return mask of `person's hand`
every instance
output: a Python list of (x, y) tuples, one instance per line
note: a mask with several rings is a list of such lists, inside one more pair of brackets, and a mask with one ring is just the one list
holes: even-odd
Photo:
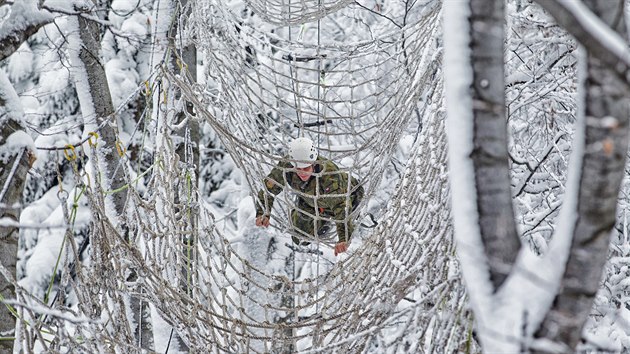
[(335, 246), (334, 251), (334, 255), (336, 256), (348, 250), (348, 246), (346, 242), (338, 242)]
[(256, 217), (255, 224), (260, 227), (268, 227), (270, 223), (270, 220), (268, 215), (263, 215)]

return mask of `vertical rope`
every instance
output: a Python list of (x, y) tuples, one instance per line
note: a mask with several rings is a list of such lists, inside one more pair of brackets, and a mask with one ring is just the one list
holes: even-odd
[[(321, 131), (320, 120), (320, 114), (321, 96), (320, 98), (321, 82), (322, 78), (321, 74), (322, 72), (320, 47), (321, 45), (321, 21), (322, 20), (318, 19), (317, 24), (317, 49), (316, 54), (318, 58), (317, 87), (318, 87), (317, 96), (317, 109), (318, 137), (317, 135), (318, 152), (320, 149), (320, 135)], [(320, 245), (319, 234), (317, 226), (319, 226), (318, 223), (314, 223), (314, 232), (316, 236), (317, 242), (316, 276), (317, 289), (319, 289), (320, 283)], [(321, 10), (321, 0), (318, 0), (318, 10)], [(319, 313), (319, 301), (316, 305), (316, 313)], [(319, 214), (319, 210), (315, 210), (318, 217), (322, 217)], [(316, 193), (319, 193), (319, 186), (317, 186)], [(325, 123), (325, 116), (323, 120)]]

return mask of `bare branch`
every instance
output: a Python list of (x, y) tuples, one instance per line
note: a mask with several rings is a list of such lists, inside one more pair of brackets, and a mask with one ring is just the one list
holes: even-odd
[(517, 191), (514, 197), (520, 196), (524, 191), (527, 184), (531, 179), (535, 173), (542, 164), (550, 155), (554, 148), (561, 138), (567, 134), (563, 132), (558, 134), (554, 140), (554, 143), (549, 145), (546, 151), (538, 162), (534, 168), (530, 167), (529, 163), (525, 163), (530, 171), (530, 174), (521, 182), (520, 186), (516, 188)]
[(395, 20), (390, 17), (386, 16), (379, 12), (369, 8), (361, 4), (357, 1), (355, 1), (355, 4), (359, 7), (375, 15), (382, 17), (386, 19), (395, 25), (396, 27), (400, 28), (404, 27), (395, 22)]
[(575, 37), (587, 50), (589, 54), (601, 61), (608, 67), (611, 68), (626, 85), (630, 85), (630, 49), (627, 48), (627, 43), (623, 40), (619, 34), (612, 30), (598, 17), (593, 14), (585, 5), (578, 1), (548, 0), (536, 0), (538, 4), (552, 15), (558, 24), (559, 24)]

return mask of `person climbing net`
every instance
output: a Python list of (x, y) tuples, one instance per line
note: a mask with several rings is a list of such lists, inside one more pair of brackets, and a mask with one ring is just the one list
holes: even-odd
[(337, 233), (337, 242), (334, 248), (335, 256), (346, 251), (355, 228), (352, 218), (352, 213), (361, 201), (365, 191), (356, 178), (352, 177), (348, 172), (341, 171), (335, 163), (328, 159), (319, 155), (311, 139), (302, 136), (290, 142), (288, 156), (281, 160), (264, 179), (265, 187), (258, 192), (258, 202), (256, 206), (256, 226), (263, 227), (268, 227), (270, 223), (270, 217), (274, 199), (288, 185), (297, 195), (296, 207), (290, 210), (291, 227), (298, 234), (291, 237), (293, 242), (299, 245), (307, 245), (311, 242), (302, 239), (317, 239), (328, 232), (331, 222), (335, 224)]

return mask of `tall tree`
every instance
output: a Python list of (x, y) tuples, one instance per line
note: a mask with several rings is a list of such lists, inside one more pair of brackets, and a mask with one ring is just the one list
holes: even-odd
[[(26, 133), (21, 119), (22, 115), (19, 99), (4, 72), (0, 71), (0, 197), (0, 265), (3, 269), (0, 279), (0, 301), (15, 299), (15, 284), (19, 229), (16, 225), (19, 220), (21, 209), (21, 199), (28, 171), (35, 159), (35, 154), (30, 136)], [(16, 318), (10, 305), (6, 304), (0, 307), (0, 352), (9, 353), (13, 351), (13, 338)]]
[[(628, 65), (603, 48), (599, 38), (581, 35), (586, 29), (581, 19), (594, 15), (616, 33), (620, 40), (627, 44), (627, 35), (624, 17), (624, 0), (585, 0), (584, 4), (592, 13), (583, 8), (563, 7), (561, 2), (539, 2), (568, 30), (586, 47), (586, 76), (580, 88), (584, 93), (584, 113), (586, 122), (584, 140), (585, 149), (582, 161), (583, 170), (579, 191), (577, 217), (567, 265), (560, 287), (560, 291), (554, 301), (553, 306), (536, 334), (540, 338), (550, 339), (565, 344), (571, 349), (575, 348), (582, 338), (582, 328), (589, 314), (600, 283), (603, 270), (607, 259), (611, 232), (614, 228), (618, 197), (628, 150), (628, 125), (630, 97), (630, 88), (627, 73)], [(620, 77), (614, 68), (625, 67)]]
[[(197, 78), (197, 49), (191, 36), (192, 32), (187, 27), (187, 20), (190, 16), (193, 7), (186, 0), (180, 0), (176, 7), (176, 14), (181, 20), (173, 23), (168, 35), (169, 45), (172, 49), (170, 60), (172, 66), (177, 68), (177, 72), (184, 77), (188, 75), (191, 82), (196, 82)], [(176, 149), (177, 154), (180, 156), (180, 161), (193, 165), (195, 174), (198, 179), (199, 173), (199, 156), (200, 126), (198, 121), (194, 119), (188, 119), (182, 131), (173, 132), (182, 139)], [(193, 106), (192, 102), (185, 102), (184, 106), (177, 116), (176, 120), (176, 124), (180, 124), (186, 117), (186, 112), (190, 116), (194, 115)], [(185, 139), (188, 139), (190, 144), (190, 156), (187, 155)]]
[[(0, 217), (3, 223), (0, 227), (0, 263), (7, 272), (0, 275), (0, 290), (1, 300), (16, 298), (14, 285), (16, 274), (16, 268), (19, 233), (19, 228), (10, 224), (18, 222), (21, 211), (22, 194), (26, 181), (27, 173), (35, 159), (35, 152), (27, 146), (32, 144), (32, 138), (25, 132), (22, 120), (23, 112), (19, 98), (3, 71), (0, 71)], [(11, 9), (7, 18), (3, 19), (0, 29), (0, 61), (4, 60), (16, 51), (22, 43), (46, 24), (51, 22), (53, 18), (49, 13), (37, 10), (35, 1), (23, 1), (10, 4)], [(13, 334), (15, 327), (15, 318), (9, 305), (0, 306), (0, 352), (13, 352)], [(23, 14), (27, 12), (36, 16), (29, 16), (29, 21), (24, 22)], [(4, 0), (0, 6), (5, 6)]]
[(520, 247), (520, 243), (515, 224), (511, 196), (507, 143), (507, 125), (505, 103), (503, 52), (504, 38), (504, 0), (471, 0), (470, 27), (478, 30), (471, 31), (472, 90), (474, 125), (473, 149), (471, 155), (475, 173), (475, 186), (478, 192), (477, 206), (479, 211), (479, 225), (490, 272), (490, 277), (495, 288), (499, 287), (508, 275)]
[[(118, 151), (115, 147), (119, 144), (118, 131), (110, 90), (101, 56), (101, 37), (98, 23), (84, 16), (77, 16), (79, 35), (80, 39), (79, 44), (77, 62), (73, 62), (74, 75), (86, 129), (85, 135), (92, 129), (98, 130), (100, 143), (96, 150), (99, 155), (99, 161), (103, 166), (106, 172), (102, 186), (108, 190), (117, 190), (112, 196), (113, 205), (117, 215), (111, 215), (117, 219), (112, 223), (119, 224), (124, 213), (127, 194), (126, 190), (119, 188), (125, 185), (124, 166)], [(90, 14), (93, 9), (85, 4), (85, 8), (79, 9), (85, 14)], [(124, 223), (118, 226), (124, 227)]]
[[(482, 163), (483, 153), (504, 159), (503, 150), (507, 140), (500, 135), (505, 129), (505, 118), (502, 106), (503, 72), (492, 66), (502, 66), (502, 23), (504, 15), (502, 2), (471, 0), (467, 3), (448, 4), (445, 17), (467, 27), (469, 35), (462, 32), (446, 32), (447, 63), (450, 72), (447, 78), (447, 111), (449, 115), (449, 142), (455, 230), (459, 255), (475, 313), (479, 337), (485, 351), (574, 351), (581, 338), (581, 330), (590, 310), (608, 253), (609, 236), (615, 221), (615, 210), (627, 152), (629, 83), (627, 74), (629, 60), (623, 20), (623, 1), (593, 0), (587, 2), (589, 8), (578, 2), (547, 0), (539, 2), (554, 15), (558, 22), (584, 45), (586, 52), (586, 77), (580, 89), (584, 91), (583, 111), (576, 125), (576, 137), (562, 213), (549, 251), (541, 258), (537, 258), (517, 244), (512, 222), (505, 220), (512, 217), (510, 186), (484, 186), (479, 176), (504, 184), (508, 164), (496, 163), (491, 169)], [(491, 137), (485, 141), (477, 138), (484, 135)], [(547, 271), (542, 274), (536, 270), (542, 267)], [(486, 169), (493, 171), (491, 175), (484, 173)], [(497, 204), (502, 210), (494, 209)]]
[[(94, 149), (96, 156), (91, 156), (93, 164), (97, 165), (96, 169), (103, 172), (96, 179), (98, 185), (96, 190), (100, 192), (105, 191), (113, 191), (111, 201), (114, 212), (107, 215), (111, 222), (124, 237), (128, 239), (128, 226), (125, 218), (126, 212), (127, 194), (125, 172), (124, 149), (121, 145), (114, 107), (101, 52), (101, 35), (98, 22), (88, 17), (95, 11), (95, 4), (86, 2), (82, 8), (77, 8), (81, 12), (75, 18), (79, 37), (76, 43), (70, 45), (79, 45), (74, 50), (77, 55), (71, 57), (71, 61), (85, 127), (84, 136), (91, 131), (97, 131), (99, 135), (99, 142)], [(116, 323), (121, 335), (129, 337), (128, 341), (136, 343), (142, 343), (142, 335), (146, 333), (141, 327), (150, 328), (149, 316), (143, 316), (139, 300), (135, 296), (131, 296), (133, 323)], [(135, 270), (131, 269), (128, 281), (137, 280), (137, 275)], [(143, 345), (152, 350), (152, 338), (145, 337), (146, 341)], [(108, 230), (103, 229), (98, 232), (92, 231), (92, 238)], [(101, 240), (93, 239), (91, 245), (100, 244)], [(106, 261), (110, 255), (102, 255)], [(108, 252), (108, 248), (104, 247), (104, 252)], [(110, 201), (105, 197), (105, 204)]]

